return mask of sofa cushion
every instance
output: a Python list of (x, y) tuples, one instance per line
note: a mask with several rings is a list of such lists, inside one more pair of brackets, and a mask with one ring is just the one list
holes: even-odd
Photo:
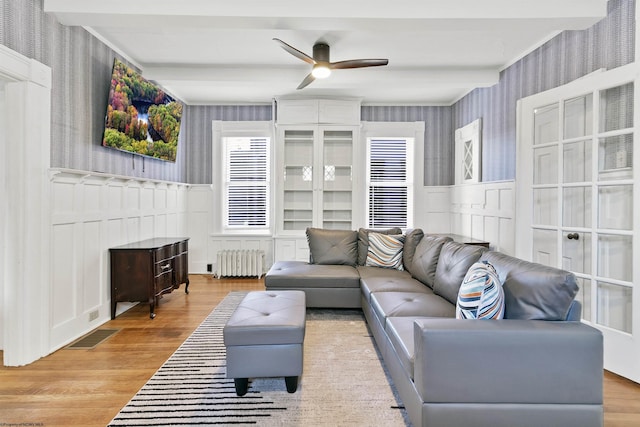
[(501, 253), (492, 251), (484, 253), (481, 259), (490, 262), (495, 268), (502, 283), (505, 296), (505, 319), (522, 319), (558, 321), (567, 319), (573, 301), (578, 291), (578, 287), (575, 276), (570, 272), (526, 261)]
[(422, 283), (412, 278), (408, 272), (404, 271), (389, 269), (382, 269), (375, 267), (360, 266), (357, 268), (360, 276), (361, 287), (362, 293), (366, 301), (370, 301), (370, 294), (373, 292), (406, 292), (429, 293), (433, 293), (433, 291)]
[(455, 318), (455, 305), (451, 304), (443, 298), (431, 293), (401, 292), (376, 292), (371, 294), (371, 307), (383, 326), (387, 317), (402, 317), (411, 316), (434, 317), (442, 317)]
[(422, 317), (408, 316), (410, 317), (389, 317), (386, 322), (385, 331), (403, 367), (413, 381), (414, 378), (414, 320), (425, 319)]
[(452, 239), (448, 237), (427, 235), (419, 242), (415, 250), (411, 266), (406, 268), (411, 271), (412, 276), (431, 288), (434, 286), (435, 276), (437, 265), (441, 250), (444, 244)]
[(393, 235), (397, 235), (402, 234), (402, 230), (399, 228), (393, 228), (381, 230), (360, 228), (358, 231), (358, 265), (365, 265), (368, 251), (369, 243), (368, 237), (369, 233), (374, 232), (382, 234)]
[(438, 260), (434, 282), (434, 293), (441, 296), (455, 306), (460, 286), (469, 268), (478, 260), (485, 249), (484, 247), (464, 244), (450, 241), (445, 243), (440, 251), (440, 255)]
[(366, 266), (370, 266), (384, 268), (390, 268), (398, 270), (403, 270), (403, 261), (402, 257), (405, 235), (388, 235), (377, 233), (369, 233), (369, 239), (368, 252), (366, 262)]
[(307, 228), (306, 233), (309, 246), (312, 264), (350, 265), (355, 266), (357, 261), (357, 232), (349, 230), (334, 230), (314, 228)]
[(415, 251), (417, 246), (420, 242), (424, 236), (423, 230), (419, 229), (412, 229), (406, 231), (405, 236), (405, 242), (403, 250), (403, 265), (407, 271), (412, 272), (410, 268), (412, 264)]
[(297, 261), (277, 261), (270, 269), (265, 278), (265, 287), (268, 289), (293, 289), (316, 288), (360, 288), (360, 278), (358, 272), (354, 267), (343, 265), (327, 265), (309, 264), (305, 262)]
[(487, 261), (478, 262), (471, 266), (464, 279), (459, 290), (456, 308), (456, 318), (461, 319), (502, 319), (504, 314), (504, 295), (501, 282), (493, 266)]

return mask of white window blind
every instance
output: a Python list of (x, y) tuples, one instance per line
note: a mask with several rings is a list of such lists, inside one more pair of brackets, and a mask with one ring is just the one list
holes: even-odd
[(368, 143), (368, 228), (383, 228), (396, 227), (405, 228), (410, 227), (408, 214), (409, 210), (412, 184), (408, 166), (411, 144), (409, 139), (393, 138), (369, 138)]
[(225, 149), (225, 186), (226, 226), (230, 228), (265, 228), (269, 226), (269, 138), (261, 137), (227, 137), (223, 138)]

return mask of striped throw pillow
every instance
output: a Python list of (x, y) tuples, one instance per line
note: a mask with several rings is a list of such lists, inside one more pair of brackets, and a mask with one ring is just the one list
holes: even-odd
[(386, 268), (390, 268), (399, 270), (403, 270), (403, 248), (405, 239), (405, 235), (388, 235), (377, 233), (369, 233), (369, 244), (366, 261), (365, 265)]
[(463, 281), (459, 290), (456, 307), (456, 318), (461, 319), (500, 319), (504, 318), (505, 301), (503, 288), (497, 273), (492, 265), (486, 261), (473, 264), (469, 269)]

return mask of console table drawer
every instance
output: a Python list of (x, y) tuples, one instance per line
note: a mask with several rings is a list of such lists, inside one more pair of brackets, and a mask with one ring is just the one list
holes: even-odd
[(155, 261), (159, 263), (170, 258), (175, 255), (176, 249), (173, 245), (169, 246), (165, 246), (158, 249), (154, 251), (154, 255)]
[(172, 259), (164, 259), (154, 264), (154, 274), (156, 277), (162, 275), (162, 274), (171, 273), (173, 269), (172, 266)]

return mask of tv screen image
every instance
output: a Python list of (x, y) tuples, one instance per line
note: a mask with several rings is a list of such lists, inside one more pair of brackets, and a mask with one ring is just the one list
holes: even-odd
[(124, 151), (168, 161), (175, 162), (182, 114), (182, 104), (177, 102), (156, 85), (146, 80), (133, 69), (115, 58), (113, 68), (102, 145)]

